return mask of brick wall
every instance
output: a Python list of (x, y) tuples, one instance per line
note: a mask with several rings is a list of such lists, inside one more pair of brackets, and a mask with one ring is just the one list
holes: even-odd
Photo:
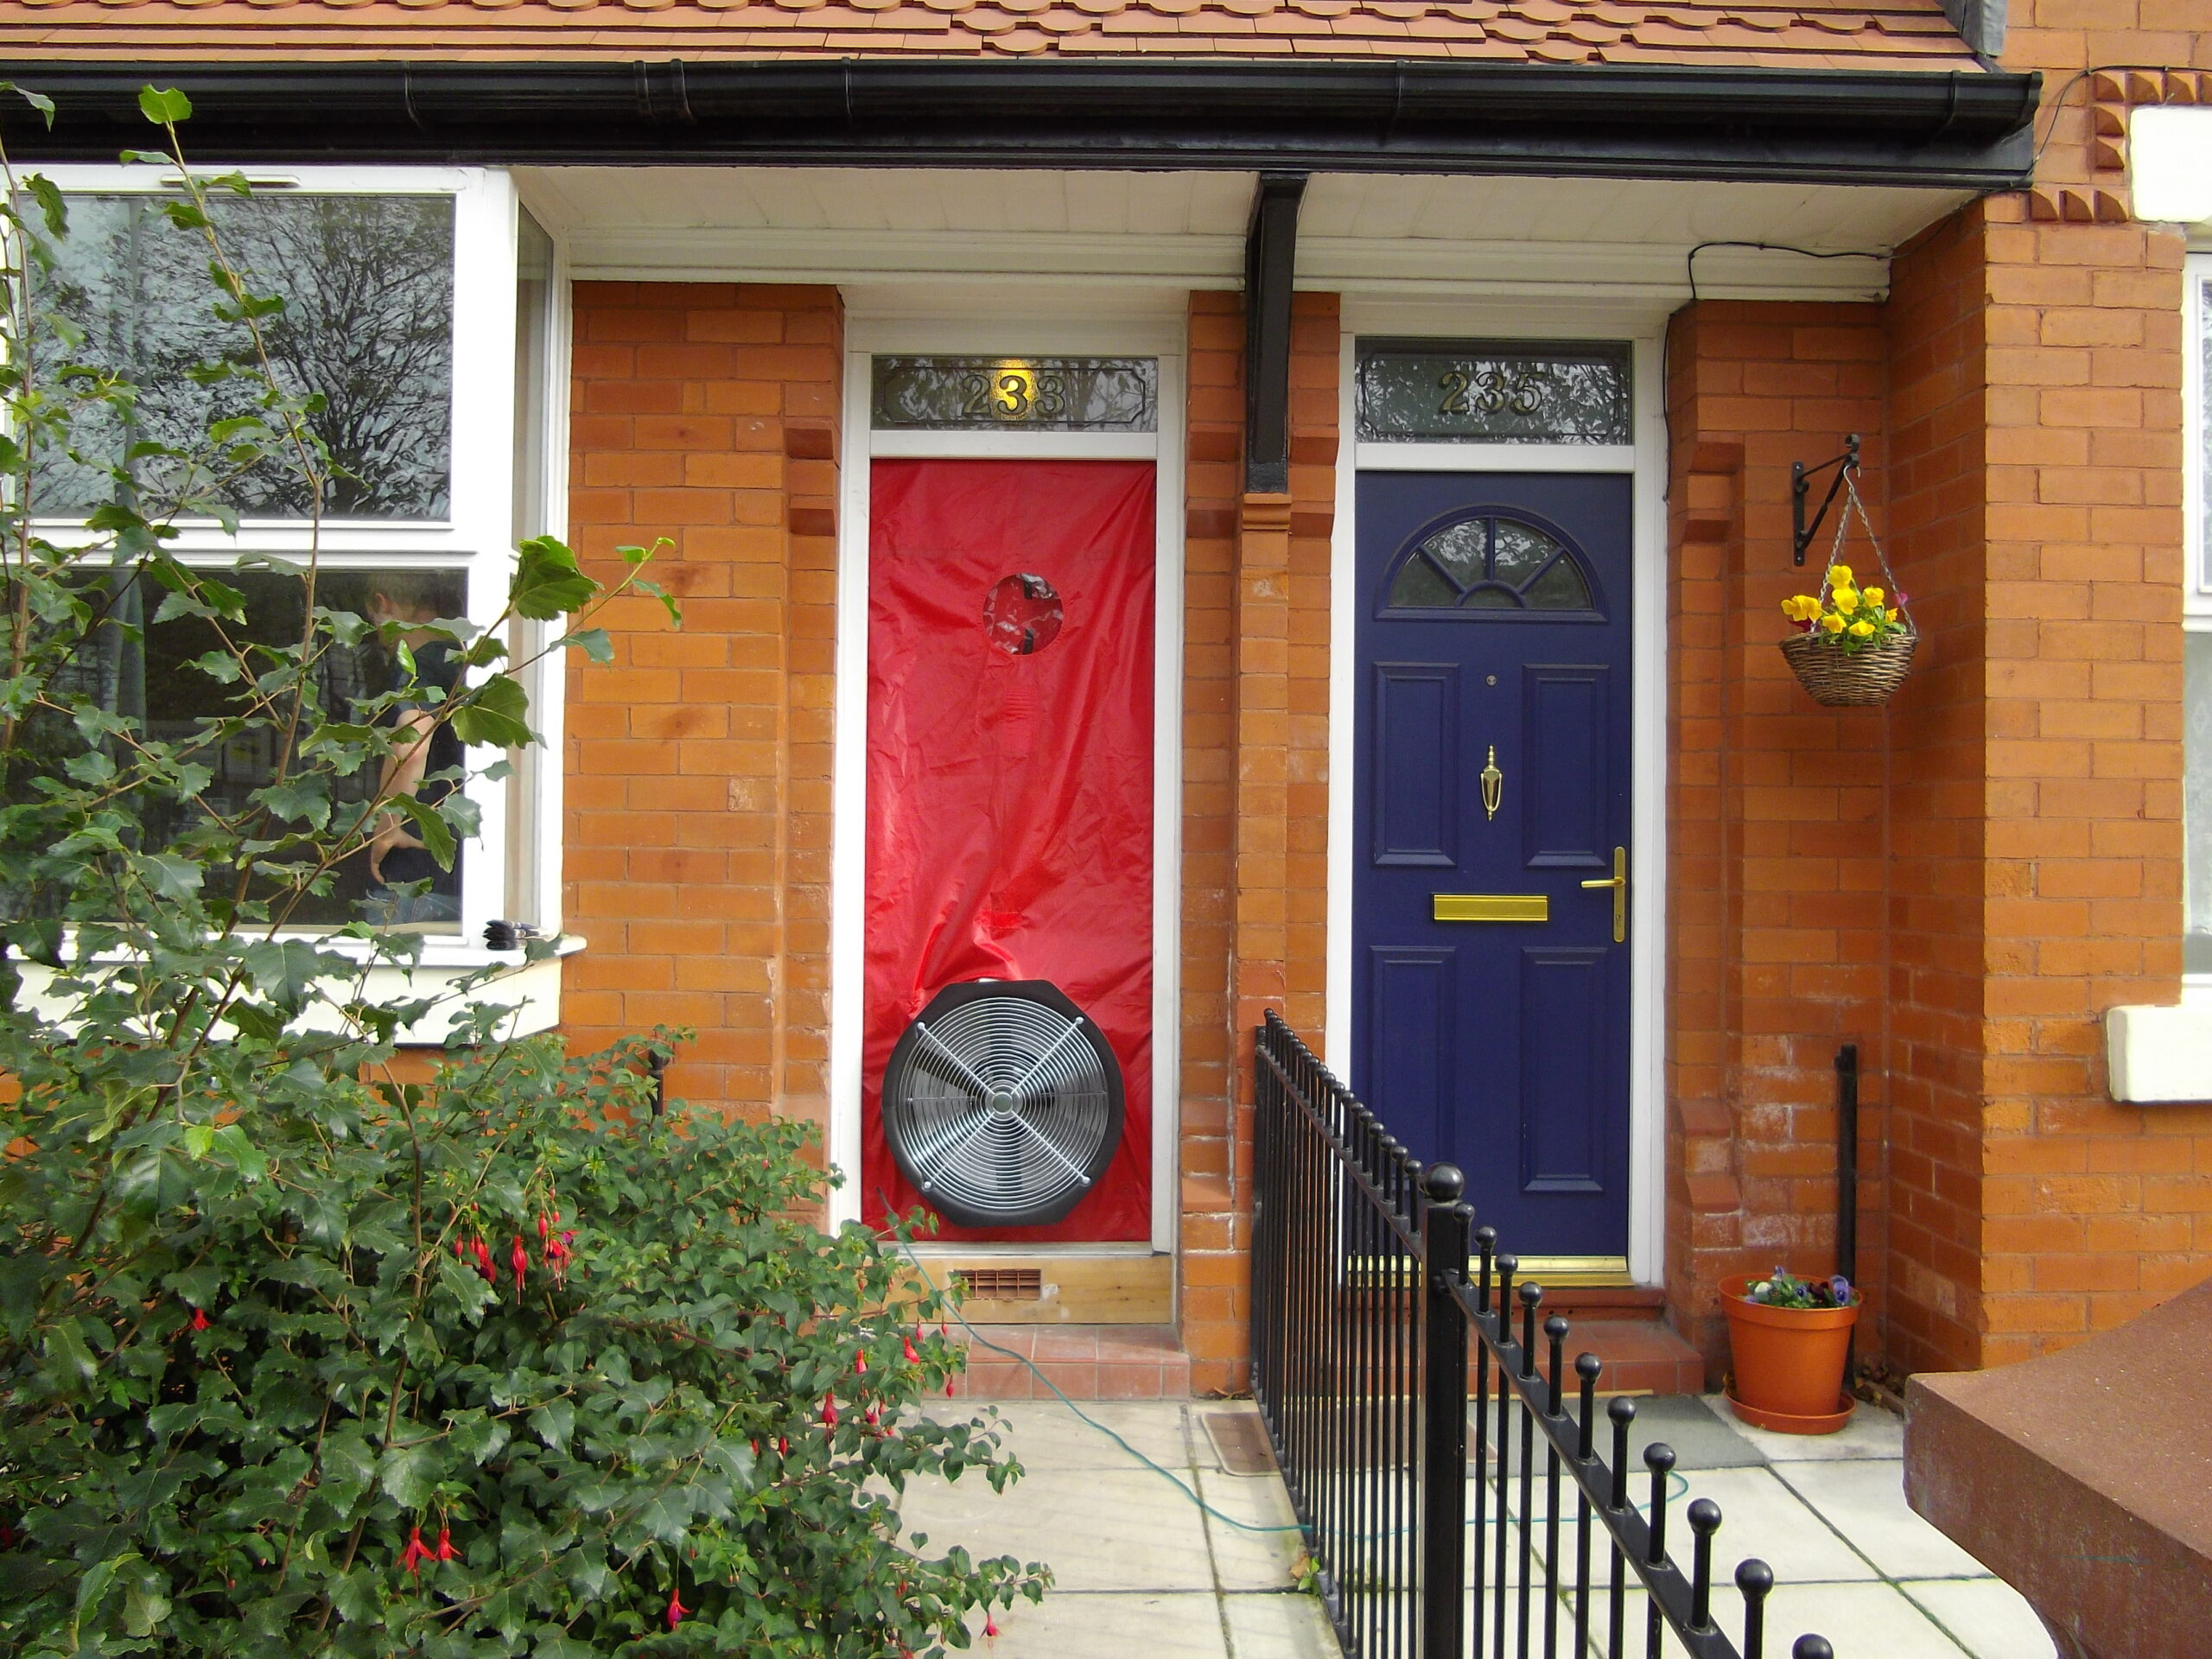
[(1243, 1388), (1248, 1322), (1251, 1030), (1271, 1006), (1306, 1033), (1321, 1028), (1325, 971), (1329, 570), (1337, 454), (1338, 314), (1335, 296), (1299, 294), (1293, 310), (1291, 490), (1282, 496), (1242, 495), (1242, 308), (1236, 296), (1199, 294), (1192, 297), (1188, 563), (1193, 585), (1186, 608), (1186, 831), (1192, 828), (1192, 784), (1202, 785), (1204, 859), (1185, 858), (1182, 1326), (1196, 1389)]
[(671, 630), (655, 601), (623, 600), (607, 615), (613, 664), (575, 666), (568, 687), (564, 878), (565, 924), (590, 944), (564, 965), (563, 1026), (580, 1046), (664, 1022), (697, 1029), (667, 1077), (673, 1095), (826, 1122), (830, 738), (836, 575), (835, 514), (841, 314), (834, 289), (580, 283), (575, 289), (570, 537), (590, 573), (610, 586), (624, 573), (614, 547), (669, 538), (651, 574), (683, 600), (684, 626)]
[[(1779, 653), (1782, 598), (1818, 588), (1829, 527), (1801, 571), (1790, 563), (1790, 462), (1826, 461), (1859, 432), (1878, 527), (1885, 467), (1884, 338), (1878, 307), (1705, 302), (1677, 314), (1670, 335), (1670, 696), (1668, 1281), (1674, 1315), (1717, 1367), (1726, 1347), (1715, 1287), (1721, 1274), (1777, 1266), (1827, 1273), (1834, 1264), (1835, 1071), (1838, 1045), (1856, 1041), (1865, 1071), (1878, 1080), (1884, 1063), (1887, 763), (1883, 713), (1821, 710), (1804, 696)], [(1862, 1111), (1861, 1263), (1880, 1262), (1882, 1097), (1872, 1087)], [(1865, 543), (1854, 539), (1846, 560), (1864, 567)], [(1863, 1270), (1878, 1308), (1881, 1274)]]

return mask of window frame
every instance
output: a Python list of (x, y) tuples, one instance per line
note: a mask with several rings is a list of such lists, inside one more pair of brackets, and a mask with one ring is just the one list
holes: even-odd
[[(2204, 516), (2212, 499), (2212, 458), (2207, 455), (2208, 438), (2212, 438), (2212, 411), (2205, 404), (2212, 391), (2212, 379), (2207, 377), (2204, 354), (2212, 339), (2204, 312), (2212, 300), (2212, 245), (2194, 237), (2183, 266), (2182, 395), (2183, 412), (2183, 622), (2184, 634), (2212, 634), (2212, 538), (2207, 536)], [(2189, 777), (2198, 765), (2212, 768), (2212, 753), (2193, 753), (2187, 737), (2186, 648), (2183, 656), (2183, 728), (2184, 770), (2182, 809), (2184, 842), (2183, 882), (2184, 944), (2190, 933), (2190, 868), (2201, 857), (2212, 859), (2212, 823), (2192, 825), (2188, 810)], [(2184, 963), (2183, 988), (2184, 1001), (2212, 1004), (2212, 971), (2189, 972)], [(2191, 845), (2201, 837), (2206, 845), (2202, 855)]]
[[(268, 194), (449, 195), (454, 204), (454, 288), (448, 512), (443, 519), (324, 518), (318, 560), (325, 569), (456, 569), (465, 574), (467, 620), (487, 626), (505, 607), (517, 534), (518, 314), (520, 198), (509, 172), (491, 168), (310, 166), (276, 169), (195, 160), (193, 171), (202, 177), (239, 170)], [(486, 786), (480, 774), (503, 756), (472, 747), (467, 759), (481, 827), (464, 859), (458, 932), (424, 935), (423, 963), (457, 969), (510, 959), (484, 948), (486, 924), (498, 918), (529, 922), (548, 935), (559, 931), (559, 766), (546, 760), (516, 769), (509, 782)], [(565, 534), (569, 296), (565, 245), (551, 225), (532, 215), (554, 246), (542, 335), (531, 345), (542, 354), (543, 392), (533, 433), (542, 452), (534, 518), (550, 535)], [(211, 519), (181, 519), (170, 550), (184, 563), (219, 569), (247, 552), (303, 556), (308, 520), (241, 516), (235, 535)], [(36, 168), (66, 195), (138, 194), (175, 200), (174, 167), (70, 164)], [(560, 754), (562, 665), (548, 661), (525, 675), (533, 721), (552, 757)], [(79, 520), (69, 514), (35, 521), (40, 532), (63, 542)], [(326, 929), (288, 930), (315, 937)]]

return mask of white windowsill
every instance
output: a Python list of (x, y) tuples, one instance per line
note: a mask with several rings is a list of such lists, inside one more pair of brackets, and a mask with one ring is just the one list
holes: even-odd
[(2106, 1010), (2105, 1030), (2109, 1092), (2115, 1101), (2142, 1104), (2212, 1102), (2212, 987), (2186, 986), (2180, 1007), (2136, 1005), (2115, 1007)]
[[(468, 994), (472, 1004), (508, 1006), (512, 1011), (500, 1033), (511, 1037), (537, 1034), (553, 1028), (559, 1021), (563, 959), (585, 950), (588, 942), (579, 935), (563, 933), (553, 938), (553, 953), (532, 962), (522, 950), (495, 951), (452, 938), (426, 940), (421, 957), (412, 964), (385, 963), (370, 968), (364, 989), (369, 1001), (441, 996), (461, 979), (488, 968), (502, 969)], [(446, 1047), (452, 1007), (442, 1006), (416, 1025), (404, 1028), (396, 1039), (402, 1047)], [(24, 980), (23, 1000), (29, 1006), (38, 1007), (51, 971), (36, 963), (18, 963)], [(330, 939), (321, 943), (335, 952), (365, 958), (366, 950), (359, 940)], [(336, 1019), (325, 1010), (307, 1022), (315, 1029), (337, 1029)], [(60, 1008), (50, 1006), (44, 1012), (59, 1018)]]

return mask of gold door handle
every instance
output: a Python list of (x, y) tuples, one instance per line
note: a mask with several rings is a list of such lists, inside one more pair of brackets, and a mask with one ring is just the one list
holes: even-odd
[(1613, 857), (1613, 874), (1608, 879), (1583, 880), (1580, 885), (1585, 889), (1611, 889), (1612, 893), (1612, 938), (1615, 943), (1624, 942), (1627, 914), (1628, 871), (1628, 855), (1624, 846), (1616, 846)]

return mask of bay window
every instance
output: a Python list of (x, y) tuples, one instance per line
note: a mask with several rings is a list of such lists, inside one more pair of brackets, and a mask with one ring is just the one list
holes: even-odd
[[(565, 316), (555, 246), (521, 207), (508, 176), (486, 168), (309, 168), (254, 181), (251, 197), (210, 192), (210, 217), (250, 287), (287, 301), (263, 327), (275, 373), (286, 393), (321, 399), (307, 420), (333, 462), (317, 524), (309, 485), (298, 469), (262, 464), (224, 483), (236, 525), (191, 520), (170, 547), (185, 563), (227, 569), (244, 554), (319, 565), (318, 604), (357, 614), (491, 620), (502, 610), (516, 539), (560, 529), (557, 490)], [(129, 415), (79, 428), (75, 459), (49, 457), (35, 482), (46, 532), (58, 540), (112, 493), (134, 490), (149, 509), (163, 499), (175, 457), (143, 451), (123, 485), (99, 461), (144, 442), (199, 448), (209, 423), (251, 407), (257, 383), (187, 372), (205, 360), (246, 361), (245, 330), (215, 315), (204, 245), (161, 215), (176, 194), (161, 168), (70, 167), (48, 170), (69, 201), (70, 234), (41, 283), (41, 302), (83, 333), (73, 359), (112, 371), (143, 389)], [(485, 926), (496, 917), (557, 931), (557, 860), (545, 844), (556, 826), (557, 770), (530, 757), (470, 749), (461, 761), (481, 829), (449, 873), (431, 876), (427, 901), (396, 909), (361, 857), (296, 925), (326, 926), (359, 918), (423, 932), (426, 961), (460, 967), (484, 959)], [(181, 735), (222, 706), (226, 691), (188, 664), (209, 645), (189, 618), (112, 631), (95, 672), (98, 696), (158, 735)], [(249, 634), (296, 640), (305, 622), (302, 584), (274, 569), (225, 578), (245, 594)], [(325, 652), (317, 686), (330, 709), (394, 689), (397, 667), (374, 642)], [(221, 753), (208, 804), (218, 809), (268, 780), (276, 758), (243, 740)], [(558, 734), (559, 664), (529, 684), (536, 726)]]

